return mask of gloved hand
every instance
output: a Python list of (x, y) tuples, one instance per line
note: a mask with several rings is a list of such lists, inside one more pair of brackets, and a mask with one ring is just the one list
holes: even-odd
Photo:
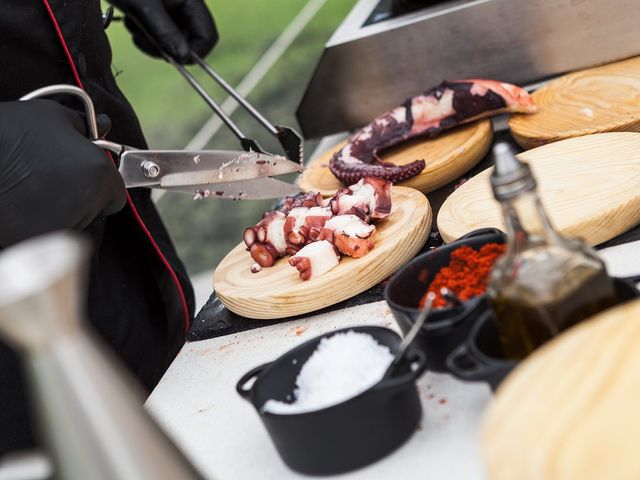
[(54, 101), (37, 99), (28, 101), (0, 102), (0, 247), (5, 247), (35, 235), (61, 229), (82, 229), (99, 215), (109, 215), (122, 209), (126, 201), (123, 181), (111, 159), (85, 136), (84, 116), (79, 112), (67, 108)]
[(213, 49), (218, 39), (218, 33), (212, 15), (203, 0), (107, 0), (125, 13), (125, 25), (132, 34), (134, 43), (143, 51), (152, 56), (161, 56), (157, 49), (140, 30), (139, 26), (130, 16), (135, 18), (163, 50), (180, 63), (192, 63), (189, 54), (190, 49), (194, 50), (199, 56), (204, 57)]

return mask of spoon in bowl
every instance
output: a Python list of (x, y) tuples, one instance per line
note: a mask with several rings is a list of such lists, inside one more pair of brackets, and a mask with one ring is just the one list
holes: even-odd
[(424, 324), (431, 311), (434, 300), (436, 296), (434, 292), (429, 292), (423, 307), (420, 311), (412, 327), (402, 341), (393, 360), (385, 372), (382, 378), (388, 378), (394, 373), (401, 361), (407, 348), (411, 345)]
[(455, 307), (459, 307), (464, 305), (461, 299), (454, 293), (445, 287), (443, 287), (440, 291), (441, 296), (451, 304)]

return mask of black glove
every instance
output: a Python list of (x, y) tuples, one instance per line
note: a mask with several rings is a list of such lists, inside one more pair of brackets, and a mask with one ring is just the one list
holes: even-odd
[(85, 135), (84, 115), (50, 100), (31, 100), (0, 103), (0, 246), (5, 247), (32, 236), (60, 229), (82, 229), (98, 216), (112, 214), (122, 209), (126, 201), (123, 181), (114, 164), (104, 151), (93, 144)]
[(140, 29), (137, 23), (130, 16), (134, 17), (163, 50), (180, 63), (191, 63), (189, 49), (194, 50), (199, 56), (204, 57), (211, 51), (217, 42), (218, 35), (212, 15), (203, 0), (109, 0), (109, 2), (123, 11), (125, 15), (125, 25), (132, 34), (134, 43), (143, 51), (149, 55), (159, 57), (160, 53), (154, 45)]

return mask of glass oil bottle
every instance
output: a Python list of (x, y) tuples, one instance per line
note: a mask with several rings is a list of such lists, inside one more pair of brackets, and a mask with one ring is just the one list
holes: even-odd
[(608, 275), (604, 264), (593, 249), (580, 240), (565, 238), (554, 229), (539, 199), (536, 181), (529, 166), (516, 158), (507, 144), (501, 143), (494, 148), (496, 167), (490, 178), (494, 195), (501, 205), (506, 227), (508, 248), (505, 256), (498, 260), (492, 272), (487, 290), (496, 319), (501, 342), (505, 355), (511, 359), (522, 359), (543, 343), (578, 322), (616, 303), (616, 298), (613, 281)]

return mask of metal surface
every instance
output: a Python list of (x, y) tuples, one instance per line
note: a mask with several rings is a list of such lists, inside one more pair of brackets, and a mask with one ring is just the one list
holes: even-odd
[[(292, 161), (302, 164), (304, 158), (303, 141), (302, 137), (291, 128), (282, 126), (274, 126), (259, 112), (237, 92), (216, 72), (192, 50), (190, 53), (195, 62), (199, 66), (246, 110), (252, 116), (272, 135), (276, 137), (282, 146), (288, 158)], [(166, 55), (174, 66), (194, 89), (239, 139), (243, 148), (248, 151), (266, 152), (254, 139), (249, 138), (241, 132), (239, 128), (205, 90), (190, 72), (184, 67)]]
[[(229, 151), (222, 150), (218, 151), (142, 150), (127, 150), (121, 155), (119, 169), (127, 188), (138, 187), (152, 187), (161, 188), (209, 184), (213, 188), (217, 188), (215, 184), (277, 176), (301, 171), (299, 164), (290, 161), (283, 157), (253, 152)], [(155, 176), (149, 175), (150, 171), (145, 171), (145, 166), (151, 165), (147, 162), (152, 162), (159, 170)]]
[(126, 479), (148, 480), (199, 479), (200, 475), (143, 410), (138, 389), (124, 369), (81, 322), (81, 311), (85, 300), (84, 287), (87, 281), (85, 270), (88, 259), (88, 243), (68, 234), (56, 233), (30, 240), (4, 250), (0, 256), (0, 334), (21, 352), (26, 371), (39, 428), (45, 444), (54, 461), (55, 477), (70, 480), (103, 480)]
[(360, 0), (327, 44), (297, 111), (297, 116), (305, 138), (316, 137), (360, 126), (376, 116), (445, 79), (486, 77), (525, 85), (569, 71), (629, 57), (640, 53), (640, 44), (636, 41), (640, 32), (640, 2), (633, 0), (519, 0), (457, 0), (445, 2), (405, 15), (362, 27), (379, 0)]
[(20, 98), (21, 101), (31, 100), (37, 98), (46, 97), (59, 94), (72, 94), (82, 101), (84, 107), (87, 127), (87, 131), (91, 140), (98, 140), (99, 136), (95, 111), (94, 106), (90, 97), (85, 91), (75, 86), (62, 84), (64, 85), (53, 85), (40, 88)]
[(454, 293), (448, 289), (444, 287), (440, 289), (440, 293), (442, 297), (446, 300), (454, 307), (459, 307), (463, 306), (463, 301)]
[(209, 65), (199, 56), (195, 52), (191, 51), (191, 55), (195, 62), (230, 95), (267, 130), (273, 135), (277, 135), (277, 129), (258, 111), (250, 104), (232, 87)]
[(215, 198), (237, 200), (278, 198), (293, 195), (300, 193), (300, 189), (295, 185), (272, 178), (268, 177), (264, 178), (242, 181), (237, 181), (225, 183), (193, 185), (163, 187), (164, 190), (195, 194), (197, 199), (206, 198)]
[(435, 295), (432, 291), (427, 294), (427, 300), (418, 315), (414, 323), (409, 331), (405, 336), (399, 346), (395, 356), (391, 363), (385, 372), (384, 378), (391, 376), (395, 371), (402, 360), (407, 349), (412, 343), (422, 328), (432, 309), (433, 302), (435, 299)]
[(238, 139), (243, 149), (247, 151), (265, 152), (265, 150), (253, 139), (246, 136), (240, 129), (222, 109), (188, 70), (184, 66), (173, 60), (170, 56), (166, 55), (165, 58), (169, 61), (210, 108), (216, 113), (229, 129)]
[(495, 199), (500, 202), (512, 200), (528, 192), (534, 192), (537, 186), (537, 182), (529, 165), (516, 157), (516, 153), (509, 143), (505, 142), (499, 142), (494, 145), (493, 150), (493, 154), (495, 166), (490, 176), (490, 182)]

